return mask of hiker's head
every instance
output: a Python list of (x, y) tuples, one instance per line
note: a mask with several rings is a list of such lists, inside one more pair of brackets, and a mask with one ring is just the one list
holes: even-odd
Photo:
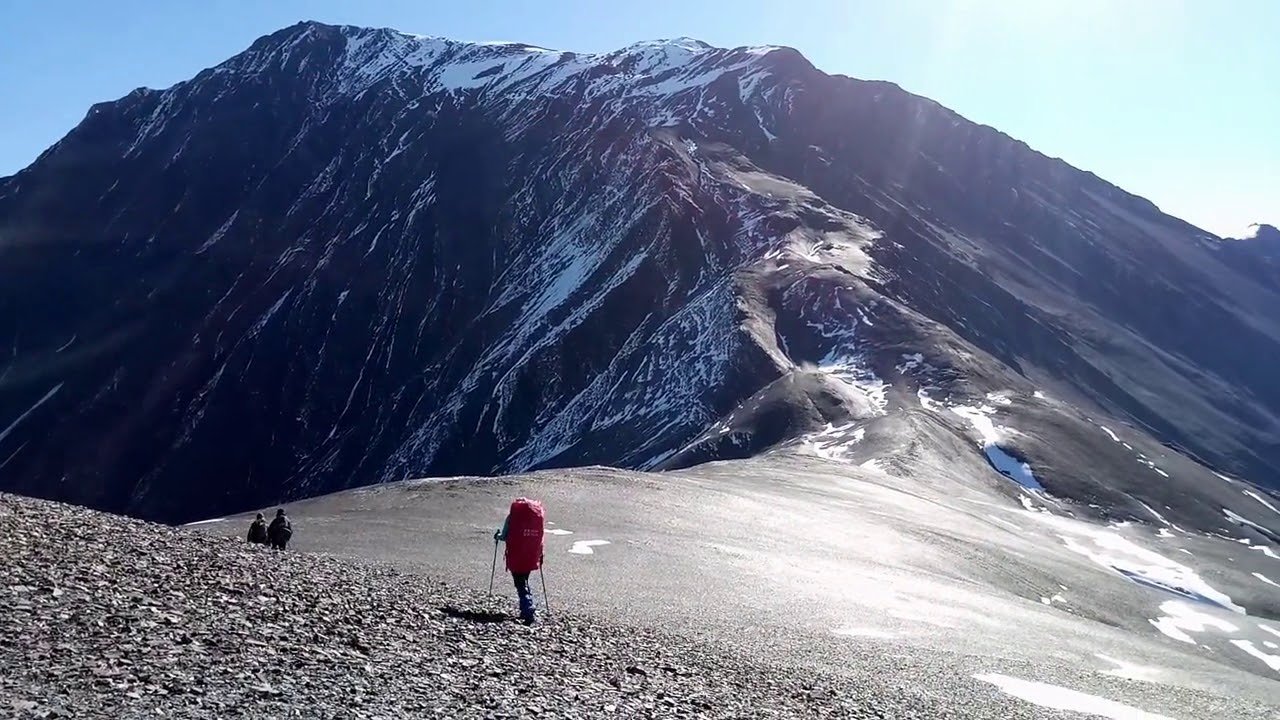
[(259, 512), (258, 512), (255, 519), (260, 520), (264, 519), (264, 517), (263, 513)]
[(285, 515), (285, 511), (283, 508), (279, 508), (276, 513), (277, 517), (283, 516)]

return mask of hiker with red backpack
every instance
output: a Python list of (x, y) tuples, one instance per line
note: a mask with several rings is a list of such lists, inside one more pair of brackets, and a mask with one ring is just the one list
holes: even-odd
[(496, 542), (505, 541), (505, 566), (512, 576), (518, 595), (521, 620), (532, 625), (535, 619), (534, 595), (529, 586), (529, 578), (532, 571), (541, 570), (544, 554), (544, 511), (540, 502), (522, 497), (513, 501), (501, 529), (495, 532), (494, 537), (496, 554)]

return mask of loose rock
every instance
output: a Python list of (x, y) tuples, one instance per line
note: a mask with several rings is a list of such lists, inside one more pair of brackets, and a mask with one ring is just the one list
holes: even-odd
[(830, 692), (808, 692), (814, 677), (794, 678), (787, 669), (751, 665), (680, 638), (613, 626), (559, 610), (553, 622), (529, 628), (515, 622), (492, 622), (506, 610), (483, 596), (374, 564), (318, 555), (273, 552), (240, 542), (0, 493), (0, 545), (6, 553), (0, 572), (0, 685), (1, 711), (17, 717), (137, 718), (280, 717), (352, 718), (357, 717), (682, 717), (713, 718), (871, 716), (841, 701), (832, 680), (823, 682)]

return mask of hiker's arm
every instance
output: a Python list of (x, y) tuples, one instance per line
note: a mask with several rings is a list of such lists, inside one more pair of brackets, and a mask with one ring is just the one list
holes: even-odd
[(500, 530), (496, 531), (494, 537), (495, 541), (506, 541), (508, 533), (509, 519), (509, 514), (505, 519)]

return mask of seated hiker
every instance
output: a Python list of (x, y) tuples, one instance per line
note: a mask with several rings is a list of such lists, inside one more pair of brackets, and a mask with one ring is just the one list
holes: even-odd
[(528, 585), (529, 576), (535, 570), (540, 570), (543, 559), (544, 511), (542, 505), (537, 501), (521, 497), (513, 502), (501, 529), (495, 532), (494, 541), (506, 541), (505, 560), (506, 567), (511, 574), (518, 594), (520, 615), (524, 622), (533, 623), (535, 619), (534, 596)]
[(291, 523), (283, 508), (278, 509), (275, 517), (268, 528), (268, 538), (270, 546), (275, 549), (284, 550), (292, 535)]
[(268, 531), (267, 524), (262, 513), (258, 512), (249, 529), (247, 539), (249, 543), (264, 545), (268, 543)]

